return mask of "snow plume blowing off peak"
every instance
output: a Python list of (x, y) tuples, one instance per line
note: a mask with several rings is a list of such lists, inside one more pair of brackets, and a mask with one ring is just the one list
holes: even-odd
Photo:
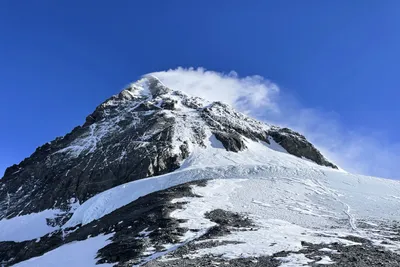
[(221, 73), (200, 68), (180, 68), (164, 71), (149, 73), (156, 77), (169, 88), (182, 91), (190, 95), (201, 97), (211, 101), (220, 101), (230, 105), (239, 111), (270, 123), (288, 127), (302, 133), (321, 151), (332, 161), (347, 171), (369, 175), (400, 179), (396, 166), (400, 156), (400, 144), (394, 144), (383, 135), (381, 131), (374, 129), (360, 132), (343, 124), (337, 116), (332, 116), (332, 112), (302, 106), (296, 98), (280, 89), (276, 84), (258, 75), (241, 77), (234, 71), (227, 73)]
[(279, 87), (275, 84), (257, 75), (240, 78), (237, 73), (232, 71), (227, 74), (207, 70), (203, 68), (187, 68), (177, 68), (177, 69), (152, 73), (150, 74), (156, 77), (168, 87), (184, 92), (190, 95), (201, 97), (210, 101), (220, 101), (230, 105), (244, 113), (255, 115), (261, 108), (270, 112), (278, 112), (278, 107), (274, 101), (275, 96), (279, 93)]

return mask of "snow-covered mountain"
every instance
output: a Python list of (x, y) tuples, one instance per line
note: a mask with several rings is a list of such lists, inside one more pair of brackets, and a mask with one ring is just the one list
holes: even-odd
[(0, 182), (0, 264), (6, 266), (273, 266), (400, 266), (400, 208), (400, 182), (351, 174), (343, 171), (324, 157), (304, 136), (289, 129), (266, 124), (253, 119), (220, 102), (210, 102), (167, 87), (155, 76), (148, 75), (98, 106), (82, 126), (78, 126), (70, 133), (38, 148), (34, 153), (19, 164), (9, 167)]

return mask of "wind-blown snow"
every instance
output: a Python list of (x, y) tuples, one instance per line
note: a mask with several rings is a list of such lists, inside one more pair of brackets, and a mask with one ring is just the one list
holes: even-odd
[(116, 264), (102, 264), (96, 265), (97, 260), (95, 259), (97, 255), (97, 251), (105, 246), (111, 242), (108, 239), (113, 235), (111, 234), (108, 235), (101, 235), (82, 241), (75, 242), (69, 243), (51, 251), (41, 256), (30, 259), (14, 265), (14, 267), (48, 267), (52, 266), (63, 267), (110, 267)]
[(251, 110), (262, 107), (264, 110), (267, 109), (277, 111), (277, 108), (272, 100), (275, 94), (279, 92), (278, 86), (270, 81), (264, 79), (260, 76), (248, 76), (240, 79), (235, 72), (224, 74), (206, 70), (202, 68), (195, 69), (191, 68), (187, 69), (181, 68), (177, 69), (152, 73), (152, 75), (157, 77), (164, 83), (171, 88), (185, 92), (193, 95), (200, 96), (211, 101), (223, 101), (245, 112)]
[(55, 218), (57, 214), (61, 212), (60, 210), (45, 210), (45, 211), (14, 217), (10, 219), (4, 219), (0, 220), (0, 241), (12, 241), (19, 242), (27, 240), (35, 239), (47, 234), (59, 228), (47, 225), (46, 217), (47, 219)]

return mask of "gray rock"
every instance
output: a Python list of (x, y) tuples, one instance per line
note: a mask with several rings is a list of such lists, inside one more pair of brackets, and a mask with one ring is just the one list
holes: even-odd
[(242, 139), (241, 135), (235, 132), (228, 133), (222, 132), (214, 132), (215, 137), (221, 142), (227, 151), (229, 151), (238, 152), (246, 149), (247, 148)]
[(296, 156), (305, 158), (311, 160), (320, 165), (331, 167), (337, 170), (337, 166), (333, 164), (326, 159), (324, 157), (310, 142), (308, 142), (304, 136), (287, 128), (280, 128), (274, 127), (267, 133), (272, 137), (276, 143), (280, 144), (287, 152)]

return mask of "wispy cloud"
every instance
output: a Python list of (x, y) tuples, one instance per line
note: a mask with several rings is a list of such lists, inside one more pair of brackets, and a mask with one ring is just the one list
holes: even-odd
[(270, 112), (278, 112), (278, 108), (275, 101), (275, 98), (279, 92), (279, 87), (275, 84), (258, 75), (243, 77), (239, 77), (237, 73), (233, 71), (226, 74), (207, 70), (203, 68), (191, 68), (187, 69), (181, 68), (177, 69), (153, 73), (151, 73), (157, 77), (165, 84), (173, 89), (182, 91), (195, 96), (199, 96), (212, 101), (222, 101), (235, 107), (245, 113), (250, 112), (260, 108), (266, 109)]
[(274, 123), (287, 126), (305, 134), (308, 139), (319, 148), (324, 155), (346, 170), (355, 173), (396, 179), (400, 179), (400, 175), (397, 170), (397, 165), (400, 159), (400, 144), (391, 143), (384, 132), (377, 129), (362, 129), (345, 126), (341, 121), (341, 116), (333, 112), (328, 112), (318, 109), (301, 107), (300, 104), (293, 105), (293, 102), (288, 103), (279, 99), (280, 114), (274, 118), (274, 116), (270, 116), (271, 120), (267, 116), (265, 119)]
[(268, 122), (289, 127), (302, 133), (330, 159), (346, 170), (361, 174), (393, 178), (400, 178), (400, 174), (397, 171), (397, 165), (400, 160), (400, 145), (389, 142), (384, 133), (371, 129), (354, 129), (347, 127), (341, 122), (340, 115), (335, 113), (303, 106), (293, 97), (284, 92), (274, 83), (257, 75), (253, 76), (241, 77), (234, 71), (226, 74), (206, 70), (202, 68), (177, 69), (153, 73), (169, 87), (211, 100), (218, 100), (229, 104), (241, 111)]

